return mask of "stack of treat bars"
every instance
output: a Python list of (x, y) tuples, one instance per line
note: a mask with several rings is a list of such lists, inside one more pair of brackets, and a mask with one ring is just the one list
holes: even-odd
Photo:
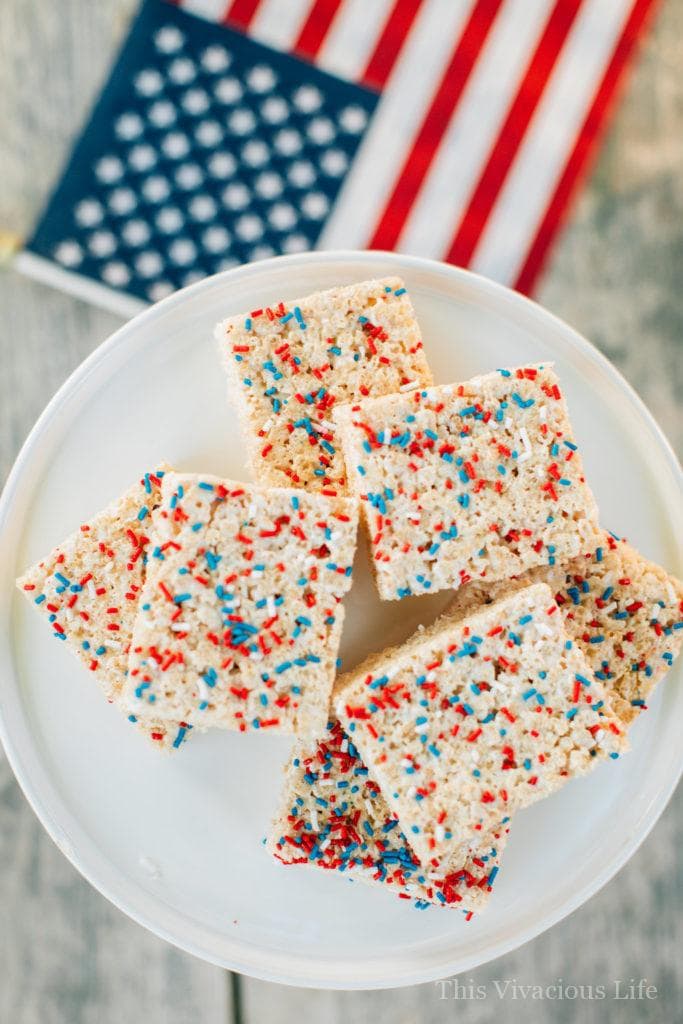
[[(675, 657), (683, 639), (683, 585), (600, 527), (558, 377), (547, 364), (500, 370), (460, 383), (434, 386), (410, 299), (401, 280), (390, 278), (335, 289), (230, 318), (216, 328), (221, 355), (240, 414), (255, 485), (158, 467), (21, 577), (17, 584), (99, 680), (107, 697), (160, 748), (178, 748), (190, 733), (211, 727), (295, 734), (297, 740), (267, 847), (280, 862), (337, 870), (386, 887), (420, 907), (436, 904), (476, 912), (487, 902), (514, 813), (628, 748), (628, 730)], [(360, 517), (365, 525), (377, 590), (382, 601), (443, 590), (453, 594), (447, 613), (399, 647), (378, 652), (347, 674), (337, 676), (337, 657)]]

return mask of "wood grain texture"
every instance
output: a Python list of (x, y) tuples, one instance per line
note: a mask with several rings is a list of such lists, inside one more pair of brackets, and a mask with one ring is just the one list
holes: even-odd
[[(683, 449), (683, 387), (681, 273), (683, 250), (683, 0), (666, 0), (602, 155), (538, 296), (543, 303), (586, 333), (619, 367), (654, 412), (679, 452)], [(498, 1020), (579, 1024), (595, 1021), (676, 1022), (683, 1004), (682, 925), (683, 883), (678, 852), (683, 846), (683, 797), (679, 792), (638, 854), (612, 883), (576, 914), (527, 946), (460, 979), (487, 987), (488, 999), (472, 1001), (442, 1000), (435, 985), (375, 993), (310, 992), (242, 979), (242, 1015), (247, 1024), (286, 1024), (305, 1018), (324, 1024), (437, 1024), (448, 1021), (481, 1024)], [(0, 1024), (118, 1024), (127, 1020), (152, 1024), (222, 1024), (234, 1017), (227, 974), (166, 946), (121, 915), (84, 882), (43, 833), (0, 754)], [(0, 230), (28, 231), (121, 37), (135, 0), (0, 0)], [(120, 323), (116, 318), (6, 271), (0, 275), (0, 476), (4, 476), (36, 416), (67, 374)], [(548, 984), (560, 977), (577, 984), (608, 984), (617, 978), (646, 977), (659, 987), (658, 1000), (633, 1004), (602, 1001), (522, 1002), (496, 999), (493, 979), (515, 978), (523, 984)]]

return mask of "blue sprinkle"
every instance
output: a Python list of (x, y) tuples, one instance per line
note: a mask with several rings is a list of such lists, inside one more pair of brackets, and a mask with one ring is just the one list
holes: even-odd
[(173, 742), (173, 747), (177, 749), (182, 743), (185, 737), (187, 730), (185, 727), (179, 727), (178, 732)]

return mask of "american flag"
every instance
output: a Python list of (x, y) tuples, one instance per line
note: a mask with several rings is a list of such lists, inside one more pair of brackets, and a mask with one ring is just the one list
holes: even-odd
[(276, 254), (311, 249), (385, 249), (435, 258), (470, 268), (527, 293), (532, 291), (603, 131), (629, 59), (655, 7), (657, 0), (229, 0), (145, 0), (85, 129), (18, 265), (27, 271), (126, 312), (217, 270)]

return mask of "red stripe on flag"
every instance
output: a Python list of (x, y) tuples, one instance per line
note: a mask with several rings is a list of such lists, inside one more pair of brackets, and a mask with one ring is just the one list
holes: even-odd
[(259, 6), (260, 0), (232, 0), (221, 20), (221, 23), (244, 30), (248, 29)]
[(536, 47), (483, 170), (468, 202), (445, 258), (448, 262), (467, 267), (470, 261), (529, 125), (583, 0), (557, 0)]
[(319, 52), (337, 13), (342, 4), (342, 0), (314, 0), (313, 4), (297, 38), (291, 50), (302, 58), (313, 60)]
[(396, 0), (361, 78), (361, 84), (373, 89), (379, 90), (385, 85), (398, 58), (403, 45), (407, 38), (415, 18), (422, 4), (422, 0)]
[(382, 213), (369, 243), (368, 248), (392, 249), (396, 244), (416, 196), (429, 170), (449, 121), (461, 97), (491, 28), (504, 0), (477, 0), (408, 155), (399, 174), (391, 196)]
[(659, 0), (636, 0), (616, 45), (604, 76), (581, 128), (576, 142), (534, 237), (525, 260), (513, 287), (527, 294), (532, 292), (549, 254), (553, 241), (566, 220), (570, 208), (597, 152), (600, 140), (607, 127), (620, 90), (623, 86), (633, 49), (647, 27), (648, 19), (652, 17)]

